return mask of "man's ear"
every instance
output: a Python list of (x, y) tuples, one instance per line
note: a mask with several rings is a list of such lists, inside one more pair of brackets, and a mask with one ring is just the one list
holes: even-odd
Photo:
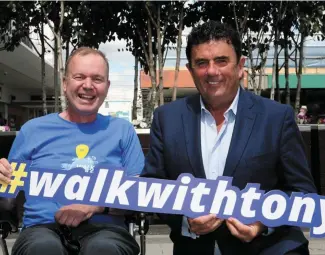
[(190, 63), (187, 63), (186, 66), (188, 70), (191, 74), (192, 76), (192, 69)]
[(241, 57), (239, 61), (237, 67), (238, 65), (238, 78), (241, 79), (244, 77), (244, 69), (245, 61), (245, 57)]
[(63, 91), (66, 92), (67, 87), (66, 89), (67, 85), (67, 81), (65, 75), (63, 78), (63, 82), (62, 87), (63, 85)]

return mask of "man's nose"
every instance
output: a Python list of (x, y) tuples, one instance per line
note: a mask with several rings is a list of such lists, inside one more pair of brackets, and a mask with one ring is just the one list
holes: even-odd
[(207, 68), (207, 73), (209, 76), (213, 76), (218, 75), (220, 74), (220, 70), (218, 66), (213, 62), (210, 62)]
[(83, 88), (88, 89), (92, 89), (93, 87), (92, 83), (92, 79), (89, 77), (88, 77), (84, 80), (83, 87)]

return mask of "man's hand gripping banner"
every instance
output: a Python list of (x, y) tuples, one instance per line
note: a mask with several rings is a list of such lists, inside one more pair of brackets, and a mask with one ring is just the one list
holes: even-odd
[(34, 169), (30, 168), (29, 162), (21, 162), (15, 161), (10, 164), (13, 170), (10, 184), (0, 183), (0, 197), (16, 197), (18, 191), (24, 190), (26, 199), (51, 199), (64, 205), (76, 203), (108, 207), (136, 211), (185, 215), (189, 217), (196, 217), (209, 214), (215, 214), (220, 218), (234, 217), (246, 224), (259, 221), (270, 227), (285, 225), (297, 226), (310, 228), (311, 237), (325, 237), (325, 197), (315, 194), (293, 193), (289, 196), (282, 191), (274, 190), (266, 193), (259, 189), (260, 185), (249, 183), (243, 191), (231, 185), (232, 177), (218, 177), (216, 181), (196, 178), (189, 174), (183, 174), (175, 181), (150, 178), (134, 177), (125, 176), (123, 169), (106, 166), (97, 166), (93, 174), (85, 173), (83, 169), (77, 168), (65, 172), (56, 170), (44, 169)]

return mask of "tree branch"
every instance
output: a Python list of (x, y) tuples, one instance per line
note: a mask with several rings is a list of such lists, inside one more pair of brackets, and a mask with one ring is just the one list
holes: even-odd
[[(55, 31), (53, 26), (52, 26), (50, 21), (48, 17), (46, 16), (48, 15), (44, 15), (46, 19), (47, 23), (51, 30), (54, 36), (58, 39), (60, 39), (57, 37), (59, 37), (57, 33)], [(60, 20), (59, 31), (63, 30), (62, 29), (64, 17), (64, 15), (60, 15)], [(61, 13), (64, 13), (64, 1), (62, 0), (60, 0), (60, 9)], [(42, 8), (44, 13), (46, 13), (43, 7)]]
[(153, 18), (150, 9), (149, 11), (148, 2), (146, 2), (145, 5), (146, 10), (151, 21), (155, 27), (157, 29), (158, 29), (158, 25), (157, 24)]
[[(54, 36), (58, 39), (58, 37), (54, 30), (53, 26), (51, 25), (50, 21), (47, 16), (48, 15), (44, 15), (48, 25), (50, 28)], [(43, 8), (42, 6), (42, 8), (44, 12), (45, 13), (44, 9)]]
[(173, 13), (173, 7), (171, 2), (170, 7), (169, 13), (167, 19), (165, 23), (165, 26), (164, 26), (162, 34), (164, 35), (167, 29), (168, 25), (166, 23), (170, 20)]
[(168, 51), (169, 47), (166, 47), (165, 55), (163, 61), (163, 68), (165, 65), (165, 63)]
[[(167, 25), (165, 25), (163, 31), (162, 36), (163, 34), (163, 40), (162, 45), (166, 45), (165, 44), (166, 38), (165, 40), (166, 36), (165, 38), (165, 33), (167, 29)], [(172, 5), (170, 5), (170, 9), (169, 14), (167, 20), (167, 21), (170, 20), (173, 12)]]
[(256, 62), (255, 66), (257, 66), (260, 54), (261, 46), (260, 48), (261, 40), (262, 35), (264, 35), (264, 31), (260, 28), (262, 27), (260, 25), (259, 30), (257, 37), (257, 45), (256, 47), (258, 48), (257, 59), (256, 57)]
[[(60, 9), (61, 13), (60, 18), (59, 30), (62, 31), (63, 24), (64, 18), (64, 0), (61, 0), (60, 3)], [(63, 16), (62, 14), (63, 12)]]
[[(289, 59), (292, 60), (294, 59), (290, 58), (290, 57), (296, 50), (296, 49), (292, 51), (289, 55)], [(281, 67), (278, 69), (280, 70), (284, 67), (285, 63), (283, 63)]]
[(241, 32), (239, 31), (239, 27), (237, 17), (235, 4), (235, 0), (232, 1), (233, 8), (234, 16), (236, 27), (237, 30), (241, 37)]
[(248, 21), (248, 16), (249, 16), (252, 4), (252, 1), (250, 1), (249, 3), (248, 1), (248, 6), (245, 11), (244, 19), (241, 23), (241, 30), (242, 32), (240, 33), (243, 33), (245, 26), (246, 28), (247, 19)]
[(32, 45), (32, 46), (38, 55), (40, 58), (41, 56), (41, 54), (40, 53), (33, 42), (29, 36), (27, 36), (28, 39)]
[[(54, 51), (54, 47), (50, 45), (48, 41), (46, 41), (50, 39), (45, 35), (45, 34), (41, 32), (40, 28), (38, 28), (38, 31), (39, 35), (43, 37), (44, 38), (44, 42), (50, 47), (52, 51)], [(44, 13), (44, 9), (42, 8), (43, 13)], [(44, 16), (46, 16), (45, 14)]]
[(136, 31), (140, 39), (141, 45), (143, 49), (146, 61), (149, 67), (149, 56), (147, 51), (146, 50), (145, 44), (144, 43), (144, 39), (140, 32), (138, 27), (136, 27)]
[(46, 40), (44, 40), (47, 45), (54, 51), (54, 47), (50, 45), (48, 41)]

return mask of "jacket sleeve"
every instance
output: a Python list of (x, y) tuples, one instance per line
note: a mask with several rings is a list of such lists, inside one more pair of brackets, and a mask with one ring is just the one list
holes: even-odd
[(295, 121), (293, 109), (290, 107), (288, 107), (285, 115), (281, 133), (280, 148), (280, 162), (282, 167), (282, 171), (279, 174), (281, 185), (283, 191), (289, 194), (292, 192), (317, 193), (313, 178), (310, 170), (304, 148), (304, 145), (302, 137), (298, 127)]
[[(145, 164), (144, 168), (142, 172), (141, 177), (145, 177), (163, 179), (170, 179), (167, 169), (165, 167), (165, 163), (164, 152), (169, 148), (165, 148), (164, 141), (164, 136), (160, 119), (159, 111), (155, 110), (154, 114), (150, 132), (150, 142), (149, 151), (146, 157)], [(158, 216), (167, 224), (174, 230), (178, 232), (181, 230), (182, 217), (183, 216), (179, 215), (159, 214)]]

